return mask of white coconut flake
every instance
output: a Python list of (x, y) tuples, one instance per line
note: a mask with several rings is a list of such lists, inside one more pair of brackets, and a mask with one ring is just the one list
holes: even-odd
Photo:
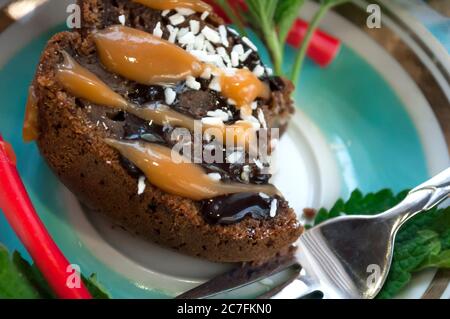
[(258, 106), (258, 104), (256, 101), (251, 103), (251, 108), (252, 110), (256, 110)]
[[(223, 63), (222, 59), (219, 55), (215, 54), (208, 54), (208, 53), (204, 51), (193, 50), (189, 52), (196, 57), (198, 59), (203, 62), (211, 64), (217, 66), (218, 68), (222, 68), (225, 67)], [(213, 74), (212, 70), (211, 73)]]
[(222, 58), (226, 65), (227, 64), (231, 63), (231, 60), (226, 49), (223, 47), (218, 47), (217, 50), (217, 52)]
[(216, 54), (216, 51), (213, 45), (207, 40), (205, 40), (204, 48), (208, 53), (212, 54)]
[(221, 92), (222, 88), (221, 87), (220, 78), (218, 77), (214, 77), (210, 83), (209, 85), (209, 89), (210, 89), (217, 92)]
[(228, 155), (227, 156), (227, 162), (231, 164), (237, 163), (243, 159), (243, 152), (239, 151), (234, 151), (236, 152), (233, 152)]
[(180, 37), (179, 37), (178, 41), (181, 45), (185, 45), (192, 44), (195, 40), (195, 35), (191, 32), (187, 32), (187, 33)]
[(258, 129), (262, 126), (261, 125), (259, 121), (259, 120), (252, 115), (245, 114), (245, 111), (242, 111), (245, 109), (241, 109), (240, 116), (242, 120), (247, 122), (252, 125), (254, 129)]
[(172, 25), (176, 26), (183, 23), (185, 21), (185, 17), (182, 15), (178, 13), (175, 14), (169, 17), (169, 20)]
[(236, 75), (236, 69), (234, 68), (226, 68), (223, 70), (226, 75), (228, 76), (232, 76)]
[(205, 26), (201, 31), (204, 36), (211, 42), (215, 44), (217, 44), (221, 42), (221, 38), (218, 32), (214, 30), (207, 26)]
[(273, 74), (273, 69), (269, 67), (266, 67), (266, 71), (269, 76), (272, 76)]
[(190, 51), (194, 50), (194, 44), (192, 43), (188, 43), (185, 47), (186, 51), (190, 52)]
[(200, 22), (196, 20), (192, 20), (189, 22), (191, 31), (194, 35), (197, 35), (200, 31)]
[(244, 48), (242, 44), (238, 44), (234, 46), (232, 50), (232, 52), (236, 52), (239, 56), (240, 55), (244, 54)]
[(201, 86), (201, 83), (197, 81), (196, 80), (193, 76), (187, 76), (186, 81), (186, 86), (194, 90), (200, 90)]
[(218, 173), (210, 173), (209, 172), (208, 177), (214, 181), (220, 181), (222, 178), (220, 174)]
[(202, 50), (191, 50), (189, 53), (194, 56), (198, 59), (203, 62), (207, 62), (211, 60), (210, 56), (204, 51)]
[(250, 49), (248, 50), (244, 53), (242, 55), (241, 54), (239, 58), (241, 62), (245, 62), (248, 59), (249, 55), (254, 51)]
[(264, 193), (260, 192), (259, 195), (261, 198), (265, 199), (269, 199), (270, 197), (270, 196)]
[(244, 167), (243, 165), (243, 169), (241, 175), (241, 179), (246, 182), (249, 182), (249, 180), (251, 169), (249, 165), (245, 165)]
[(170, 13), (170, 10), (163, 10), (161, 14), (164, 18), (165, 17)]
[(200, 76), (202, 79), (206, 79), (207, 80), (211, 79), (211, 69), (208, 67), (206, 67), (203, 72)]
[(223, 122), (227, 122), (229, 120), (229, 116), (227, 112), (226, 112), (222, 110), (218, 109), (216, 110), (207, 112), (207, 116), (211, 117), (220, 118)]
[(258, 130), (261, 128), (261, 125), (259, 121), (253, 116), (248, 116), (246, 117), (245, 117), (244, 121), (247, 122), (252, 125), (253, 129)]
[(273, 199), (271, 203), (270, 212), (270, 217), (273, 218), (276, 216), (277, 211), (277, 207), (278, 201), (277, 199)]
[(126, 20), (125, 15), (121, 15), (118, 17), (118, 20), (124, 27), (125, 25)]
[(224, 124), (222, 120), (220, 118), (214, 117), (205, 117), (201, 119), (202, 124), (214, 126), (222, 126)]
[(220, 25), (218, 29), (222, 44), (226, 47), (230, 46), (229, 45), (229, 42), (227, 36), (227, 30), (225, 26), (224, 25)]
[(188, 16), (194, 14), (195, 12), (194, 10), (187, 8), (176, 8), (177, 13), (184, 16)]
[(265, 118), (264, 113), (262, 109), (258, 109), (258, 117), (259, 121), (264, 129), (267, 129), (267, 124)]
[(164, 92), (165, 94), (165, 100), (166, 104), (171, 105), (173, 104), (176, 98), (176, 92), (171, 88), (166, 88)]
[(261, 170), (264, 169), (264, 166), (259, 159), (253, 159), (253, 161), (257, 167)]
[(140, 176), (138, 180), (138, 189), (137, 194), (140, 195), (144, 193), (146, 186), (145, 180), (145, 176)]
[(253, 72), (253, 74), (259, 78), (263, 76), (265, 71), (265, 68), (260, 65), (257, 65), (252, 72)]
[(199, 50), (191, 50), (189, 53), (196, 57), (199, 60), (206, 63), (210, 63), (216, 65), (216, 66), (223, 65), (223, 63), (221, 57), (218, 55), (209, 55), (207, 52)]
[(244, 36), (243, 38), (242, 36), (242, 41), (249, 46), (252, 50), (257, 51), (258, 51), (257, 47), (256, 46), (251, 40)]
[(181, 38), (189, 32), (190, 32), (189, 29), (190, 28), (184, 27), (186, 28), (181, 28), (178, 32), (177, 38), (179, 39)]
[(163, 32), (161, 28), (161, 24), (162, 23), (158, 22), (153, 31), (153, 34), (155, 37), (162, 38), (163, 34)]
[(194, 42), (194, 46), (195, 50), (202, 50), (204, 48), (205, 38), (203, 34), (198, 34), (200, 35), (197, 35)]
[(239, 65), (239, 54), (237, 52), (233, 51), (232, 51), (230, 55), (231, 55), (231, 63), (232, 67), (238, 67)]
[(205, 19), (209, 16), (209, 12), (208, 11), (204, 11), (201, 16), (201, 20), (207, 20)]
[(175, 28), (169, 25), (170, 26), (167, 26), (170, 33), (168, 40), (169, 42), (174, 43), (176, 42), (174, 41), (176, 41), (179, 30), (178, 28)]

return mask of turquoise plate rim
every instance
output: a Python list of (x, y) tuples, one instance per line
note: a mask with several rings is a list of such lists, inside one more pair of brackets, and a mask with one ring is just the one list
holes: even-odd
[[(364, 191), (372, 191), (387, 186), (397, 191), (413, 186), (429, 176), (425, 154), (414, 124), (398, 96), (375, 69), (349, 47), (344, 46), (337, 59), (327, 70), (319, 69), (308, 60), (305, 70), (304, 76), (295, 95), (296, 100), (303, 110), (320, 128), (332, 146), (343, 171), (342, 178), (342, 196), (347, 197), (355, 183)], [(59, 183), (43, 162), (34, 143), (26, 145), (22, 143), (18, 128), (23, 118), (23, 107), (25, 103), (27, 87), (31, 80), (38, 55), (47, 38), (61, 27), (56, 27), (34, 40), (18, 52), (16, 56), (0, 68), (0, 95), (5, 97), (1, 112), (7, 115), (0, 118), (0, 129), (6, 138), (14, 145), (19, 161), (18, 169), (23, 177), (32, 199), (44, 222), (68, 258), (81, 265), (89, 273), (93, 272), (97, 274), (100, 281), (114, 298), (166, 298), (172, 296), (162, 291), (149, 290), (113, 271), (91, 254), (67, 224), (60, 222), (66, 218), (48, 212), (64, 212), (64, 204), (60, 199), (61, 194)], [(365, 105), (360, 102), (366, 96), (374, 97), (371, 92), (360, 91), (352, 96), (354, 100), (343, 100), (336, 96), (331, 106), (323, 102), (333, 97), (325, 95), (335, 89), (335, 85), (345, 92), (345, 81), (340, 81), (332, 75), (344, 72), (350, 77), (356, 76), (360, 72), (376, 84), (378, 96)], [(16, 249), (29, 258), (25, 250), (11, 230), (2, 216), (0, 216), (0, 240), (11, 250)], [(368, 147), (385, 147), (387, 142), (394, 143), (388, 147), (391, 156), (387, 162), (381, 151), (374, 157), (368, 156), (378, 152), (367, 152)], [(336, 109), (344, 110), (354, 116), (353, 129), (343, 124), (342, 116)], [(355, 131), (361, 134), (368, 131), (372, 134), (379, 133), (379, 138), (371, 138), (364, 142), (354, 140)], [(391, 135), (388, 128), (381, 133), (374, 124), (391, 126), (395, 123), (398, 131)], [(382, 106), (389, 107), (390, 112), (383, 112), (372, 104), (380, 105), (380, 100), (390, 101)], [(410, 160), (405, 162), (403, 158), (391, 154), (413, 154)], [(363, 105), (363, 109), (352, 109), (349, 105)], [(373, 162), (382, 163), (387, 167), (374, 166)], [(287, 54), (292, 58), (293, 51), (289, 49)], [(27, 165), (30, 160), (39, 166)], [(42, 192), (43, 183), (49, 192)], [(349, 158), (357, 164), (348, 165)], [(364, 80), (354, 84), (364, 86)], [(320, 95), (316, 89), (320, 82)], [(325, 109), (318, 109), (317, 105), (322, 105)], [(267, 52), (262, 52), (263, 57), (267, 57)], [(406, 121), (399, 124), (399, 118)], [(375, 90), (371, 85), (370, 90)], [(362, 172), (367, 175), (361, 176)]]

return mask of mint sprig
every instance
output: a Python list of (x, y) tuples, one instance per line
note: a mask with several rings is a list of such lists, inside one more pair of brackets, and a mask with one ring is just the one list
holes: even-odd
[[(5, 247), (0, 244), (0, 299), (4, 298), (13, 299), (50, 299), (56, 297), (48, 285), (41, 273), (34, 264), (32, 265), (26, 261), (17, 251), (11, 255)], [(93, 297), (97, 299), (108, 299), (109, 295), (104, 290), (97, 281), (95, 275), (92, 275), (88, 278), (82, 276), (82, 280)]]
[(333, 8), (344, 3), (349, 2), (349, 0), (321, 0), (320, 6), (318, 10), (310, 22), (308, 29), (299, 51), (295, 59), (294, 66), (292, 69), (291, 77), (290, 77), (293, 82), (296, 83), (300, 77), (302, 68), (303, 67), (309, 45), (312, 39), (314, 33), (317, 29), (321, 21), (327, 12)]
[[(386, 282), (378, 297), (383, 299), (395, 297), (410, 281), (414, 273), (427, 268), (450, 268), (450, 207), (442, 209), (436, 208), (418, 215), (407, 222), (400, 230), (397, 236), (394, 248), (393, 262)], [(375, 193), (363, 194), (357, 190), (353, 192), (347, 201), (339, 200), (330, 210), (324, 209), (319, 210), (314, 223), (318, 224), (326, 220), (340, 216), (344, 214), (348, 215), (361, 214), (371, 215), (382, 212), (398, 204), (406, 196), (407, 191), (394, 195), (392, 191), (386, 189)]]
[[(266, 45), (270, 54), (271, 61), (274, 67), (275, 74), (281, 76), (286, 76), (283, 71), (284, 54), (287, 36), (295, 21), (301, 8), (305, 1), (303, 0), (246, 0), (245, 2), (249, 9), (249, 13), (237, 13), (228, 0), (214, 0), (222, 8), (237, 27), (241, 33), (245, 32), (244, 26), (250, 26), (253, 31), (260, 36)], [(294, 64), (289, 75), (292, 82), (297, 83), (303, 66), (308, 48), (314, 33), (318, 27), (322, 19), (328, 11), (334, 7), (349, 1), (350, 0), (321, 0), (319, 9), (311, 21), (307, 32), (299, 50), (296, 56)]]

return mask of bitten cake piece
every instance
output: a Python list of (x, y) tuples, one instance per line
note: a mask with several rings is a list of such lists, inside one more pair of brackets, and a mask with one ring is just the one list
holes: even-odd
[(223, 24), (207, 4), (200, 1), (114, 0), (87, 0), (78, 2), (82, 9), (82, 29), (59, 33), (50, 40), (42, 55), (30, 92), (24, 128), (24, 140), (36, 140), (42, 155), (64, 184), (90, 209), (106, 215), (130, 231), (187, 254), (221, 262), (265, 261), (291, 245), (303, 230), (282, 194), (270, 182), (270, 156), (278, 137), (285, 130), (293, 110), (290, 95), (293, 89), (291, 82), (275, 76), (262, 63), (254, 44)]

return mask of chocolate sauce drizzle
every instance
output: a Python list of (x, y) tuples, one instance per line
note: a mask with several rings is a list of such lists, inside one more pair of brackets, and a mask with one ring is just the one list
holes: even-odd
[(232, 224), (240, 221), (246, 217), (250, 216), (255, 219), (264, 219), (270, 216), (271, 205), (273, 198), (268, 197), (263, 199), (259, 194), (249, 193), (239, 193), (230, 195), (218, 197), (212, 199), (201, 201), (201, 209), (203, 216), (208, 223), (213, 224)]
[[(201, 213), (207, 223), (214, 224), (231, 224), (236, 223), (248, 217), (256, 219), (264, 219), (270, 217), (271, 204), (275, 197), (268, 197), (255, 193), (238, 193), (210, 199), (199, 202)], [(196, 119), (204, 117), (209, 110), (223, 109), (231, 112), (230, 123), (240, 119), (239, 111), (228, 103), (219, 93), (208, 90), (208, 81), (200, 79), (201, 89), (195, 92), (187, 88), (184, 82), (180, 82), (175, 88), (177, 98), (171, 107), (180, 112), (191, 116)], [(171, 138), (173, 128), (152, 124), (133, 115), (125, 112), (120, 112), (109, 118), (111, 126), (106, 122), (110, 132), (117, 139), (139, 140), (171, 146), (176, 143)], [(221, 174), (222, 182), (238, 182), (254, 184), (268, 184), (271, 174), (263, 174), (255, 164), (201, 163), (207, 173), (217, 172)], [(164, 103), (165, 99), (163, 86), (147, 86), (129, 81), (126, 94), (127, 99), (138, 105), (142, 105), (150, 103)], [(136, 177), (143, 175), (142, 171), (126, 158), (121, 157), (121, 163), (131, 176)], [(275, 91), (283, 89), (284, 83), (280, 78), (264, 76), (263, 81), (269, 84), (270, 88)], [(91, 115), (93, 122), (104, 119), (100, 114), (104, 108), (85, 101), (81, 101), (84, 105), (96, 110)], [(253, 52), (243, 65), (251, 70), (260, 63), (259, 54)], [(245, 165), (250, 166), (249, 181), (244, 181), (241, 176)], [(235, 44), (242, 44), (246, 50), (247, 46), (238, 35), (230, 32)], [(105, 80), (111, 80), (111, 76), (103, 74)], [(96, 59), (95, 63), (90, 65), (95, 65), (100, 62)], [(96, 73), (105, 71), (95, 69)], [(259, 107), (261, 102), (257, 100)]]

